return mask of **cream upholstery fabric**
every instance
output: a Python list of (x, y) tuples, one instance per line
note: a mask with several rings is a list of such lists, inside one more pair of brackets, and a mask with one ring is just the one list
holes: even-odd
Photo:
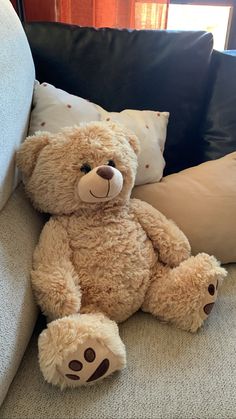
[(0, 405), (17, 370), (33, 330), (35, 323), (37, 314), (37, 310), (33, 300), (30, 284), (29, 277), (32, 255), (35, 246), (42, 226), (42, 218), (33, 209), (23, 192), (20, 185), (15, 191), (4, 208), (0, 213)]
[(236, 275), (236, 265), (229, 267), (229, 275), (220, 290), (218, 301), (203, 329), (194, 335), (178, 330), (168, 325), (161, 324), (150, 315), (139, 313), (120, 326), (121, 335), (127, 347), (128, 357), (128, 368), (95, 386), (62, 392), (45, 383), (39, 371), (37, 360), (37, 337), (33, 338), (0, 412), (0, 417), (5, 419), (22, 418), (38, 418), (47, 419), (51, 418), (96, 419), (192, 419), (232, 419), (236, 417)]
[(134, 188), (132, 195), (151, 204), (169, 218), (176, 222), (189, 239), (192, 249), (193, 254), (204, 252), (215, 255), (222, 263), (227, 263), (236, 262), (236, 151), (220, 159), (206, 162), (202, 164), (168, 176), (163, 178), (161, 182), (150, 185), (145, 185)]
[(0, 138), (0, 405), (16, 372), (32, 332), (36, 320), (37, 310), (33, 301), (29, 280), (29, 274), (33, 249), (36, 244), (42, 223), (41, 219), (24, 196), (20, 188), (10, 197), (17, 183), (17, 177), (14, 162), (15, 151), (26, 136), (35, 75), (33, 62), (27, 40), (20, 22), (9, 0), (0, 0), (0, 121), (1, 125)]
[(0, 138), (0, 211), (6, 202), (17, 183), (14, 165), (14, 154), (20, 143), (25, 138), (28, 125), (28, 120), (31, 103), (35, 75), (34, 70), (34, 66), (27, 40), (20, 22), (9, 0), (0, 0), (0, 121), (1, 125)]

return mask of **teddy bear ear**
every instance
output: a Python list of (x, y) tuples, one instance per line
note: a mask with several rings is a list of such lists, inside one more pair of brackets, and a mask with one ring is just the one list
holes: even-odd
[(22, 171), (23, 177), (27, 178), (30, 177), (33, 171), (36, 164), (37, 159), (42, 149), (49, 143), (50, 139), (50, 133), (46, 132), (38, 132), (34, 135), (26, 138), (26, 140), (22, 144), (16, 154), (16, 163), (17, 167)]
[(114, 122), (110, 122), (110, 125), (112, 129), (113, 130), (119, 134), (125, 136), (135, 153), (137, 156), (140, 152), (140, 144), (138, 138), (131, 130), (124, 126), (118, 123)]

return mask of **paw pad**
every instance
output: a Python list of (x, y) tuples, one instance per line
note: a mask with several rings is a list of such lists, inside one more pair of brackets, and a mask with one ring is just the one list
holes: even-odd
[(84, 357), (87, 362), (93, 362), (95, 360), (96, 356), (95, 351), (91, 348), (87, 348), (89, 349), (86, 349), (84, 353)]
[(83, 366), (83, 364), (79, 361), (75, 360), (71, 360), (73, 361), (70, 361), (69, 366), (69, 368), (73, 370), (74, 371), (78, 371), (82, 370)]
[(76, 375), (72, 374), (66, 374), (66, 377), (72, 380), (80, 380), (80, 377)]
[(204, 306), (204, 311), (208, 316), (212, 310), (212, 309), (214, 305), (214, 303), (210, 303)]
[[(109, 360), (106, 358), (102, 360), (102, 361), (95, 370), (92, 374), (87, 380), (87, 382), (91, 382), (96, 380), (100, 378), (106, 374), (109, 368), (110, 364)], [(86, 368), (86, 364), (84, 364), (80, 361), (75, 359), (72, 359), (68, 364), (69, 369), (76, 372), (81, 371), (85, 366)], [(84, 351), (84, 360), (88, 363), (92, 363), (95, 361), (96, 357), (96, 353), (94, 349), (90, 347)], [(80, 380), (79, 376), (75, 374), (65, 374), (66, 377), (71, 380)]]
[(88, 382), (90, 382), (96, 380), (104, 375), (108, 371), (109, 365), (109, 360), (105, 358), (92, 375), (87, 381)]
[(213, 296), (215, 293), (215, 286), (212, 284), (211, 283), (208, 287), (208, 290), (209, 294)]

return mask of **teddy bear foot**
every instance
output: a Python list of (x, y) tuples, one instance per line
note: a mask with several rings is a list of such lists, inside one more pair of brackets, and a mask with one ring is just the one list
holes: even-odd
[(115, 355), (111, 351), (108, 347), (104, 346), (104, 342), (100, 342), (95, 338), (89, 338), (83, 342), (83, 344), (78, 343), (77, 348), (73, 353), (70, 353), (64, 357), (63, 363), (58, 367), (58, 371), (64, 379), (66, 386), (70, 386), (83, 385), (94, 382), (109, 375), (113, 372), (119, 369), (119, 361)]
[(195, 332), (199, 329), (207, 318), (211, 311), (217, 298), (218, 291), (218, 287), (226, 275), (226, 270), (221, 267), (219, 263), (215, 258), (204, 253), (201, 253), (194, 257), (193, 256), (183, 262), (177, 267), (173, 269), (169, 269), (165, 266), (158, 266), (158, 273), (162, 270), (162, 274), (153, 278), (151, 285), (146, 295), (142, 309), (155, 315), (163, 322), (169, 322), (186, 331)]
[(189, 283), (193, 283), (190, 288), (192, 293), (192, 301), (187, 302), (187, 308), (188, 308), (186, 317), (180, 320), (180, 327), (191, 332), (196, 332), (203, 324), (211, 312), (217, 299), (219, 286), (226, 275), (226, 270), (220, 267), (219, 263), (215, 258), (204, 253), (201, 253), (196, 256), (191, 258), (190, 263), (186, 262), (186, 268), (188, 268), (190, 273), (192, 268), (192, 277)]
[(211, 312), (213, 308), (218, 295), (218, 288), (222, 281), (225, 277), (227, 273), (225, 269), (219, 266), (218, 261), (212, 256), (202, 253), (195, 258), (200, 262), (200, 266), (202, 266), (202, 269), (199, 274), (199, 278), (201, 279), (202, 286), (203, 286), (201, 291), (202, 299), (199, 312), (198, 314), (200, 323), (203, 323)]
[(54, 321), (49, 324), (48, 328), (41, 333), (39, 340), (39, 360), (41, 369), (46, 381), (53, 384), (61, 387), (61, 389), (68, 387), (74, 387), (91, 384), (95, 383), (116, 371), (124, 368), (126, 364), (126, 354), (124, 345), (119, 336), (117, 324), (100, 314), (83, 314), (70, 316)]

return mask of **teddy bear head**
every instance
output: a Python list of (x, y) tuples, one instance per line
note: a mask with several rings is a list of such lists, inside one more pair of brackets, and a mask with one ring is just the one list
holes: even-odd
[(18, 151), (16, 157), (17, 165), (21, 171), (26, 190), (35, 207), (41, 211), (53, 214), (71, 214), (81, 209), (88, 208), (95, 210), (106, 206), (123, 205), (129, 200), (131, 191), (134, 184), (137, 167), (137, 155), (139, 151), (138, 138), (126, 128), (114, 123), (102, 122), (93, 122), (77, 126), (66, 128), (56, 134), (45, 132), (38, 132), (33, 136), (27, 138)]

